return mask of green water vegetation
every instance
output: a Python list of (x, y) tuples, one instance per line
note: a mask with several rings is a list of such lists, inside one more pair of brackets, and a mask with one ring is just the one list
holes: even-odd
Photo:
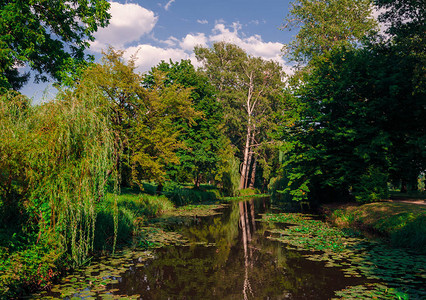
[(346, 277), (364, 278), (368, 280), (365, 285), (353, 286), (341, 291), (337, 291), (335, 295), (341, 299), (353, 299), (351, 297), (385, 299), (423, 299), (426, 295), (424, 288), (426, 256), (399, 249), (391, 248), (379, 242), (374, 242), (358, 236), (352, 232), (334, 228), (321, 221), (313, 219), (309, 215), (281, 213), (282, 214), (265, 214), (262, 219), (266, 222), (283, 223), (288, 225), (283, 229), (279, 228), (272, 230), (273, 234), (270, 238), (280, 242), (291, 249), (305, 250), (309, 251), (305, 256), (308, 260), (324, 262), (326, 267), (339, 269), (343, 271)]

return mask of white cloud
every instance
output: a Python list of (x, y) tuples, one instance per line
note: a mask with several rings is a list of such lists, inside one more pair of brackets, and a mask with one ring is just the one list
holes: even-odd
[(156, 47), (148, 44), (144, 44), (133, 47), (129, 47), (126, 51), (124, 55), (125, 58), (128, 59), (132, 56), (137, 56), (136, 63), (138, 67), (138, 71), (144, 72), (149, 70), (163, 60), (167, 62), (171, 59), (173, 61), (179, 61), (182, 59), (189, 59), (190, 55), (182, 49), (178, 48), (166, 48)]
[(187, 34), (180, 44), (181, 48), (187, 51), (191, 51), (193, 50), (195, 46), (202, 45), (200, 46), (206, 47), (207, 45), (207, 39), (204, 33), (199, 33), (195, 34)]
[[(152, 31), (159, 19), (152, 11), (148, 10), (137, 4), (120, 4), (115, 2), (111, 2), (110, 12), (112, 16), (110, 24), (107, 28), (101, 30), (95, 35), (96, 39), (92, 44), (91, 50), (98, 52), (110, 45), (116, 48), (126, 49), (125, 58), (129, 59), (133, 55), (138, 56), (136, 61), (139, 71), (147, 71), (154, 66), (163, 60), (167, 62), (171, 59), (178, 62), (182, 59), (190, 59), (195, 66), (199, 66), (192, 49), (196, 46), (209, 47), (215, 42), (223, 41), (235, 44), (253, 56), (259, 56), (265, 59), (277, 61), (284, 69), (287, 73), (291, 73), (290, 67), (286, 65), (281, 53), (282, 43), (276, 42), (265, 42), (260, 35), (256, 35), (246, 36), (242, 31), (242, 26), (238, 21), (226, 26), (224, 20), (216, 20), (212, 31), (208, 34), (199, 32), (195, 33), (188, 33), (183, 38), (178, 38), (171, 36), (165, 40), (156, 39)], [(152, 45), (147, 43), (129, 47), (130, 42), (134, 44), (140, 40), (143, 35), (156, 44)], [(170, 0), (163, 8), (168, 9), (175, 0)], [(207, 20), (196, 20), (201, 24), (208, 24)]]
[(96, 52), (99, 52), (104, 49), (109, 45), (118, 48), (124, 48), (125, 45), (132, 42), (137, 41), (144, 35), (151, 32), (158, 20), (158, 17), (151, 11), (137, 4), (122, 4), (115, 2), (111, 2), (110, 12), (111, 16), (110, 24), (105, 28), (100, 28), (95, 34), (95, 40), (91, 45), (91, 49)]
[(164, 7), (165, 10), (168, 11), (171, 5), (171, 4), (175, 2), (175, 0), (169, 0), (165, 6)]
[(282, 43), (276, 42), (263, 42), (261, 35), (254, 35), (246, 37), (241, 35), (239, 31), (241, 28), (241, 24), (237, 23), (232, 23), (232, 31), (228, 28), (222, 23), (217, 23), (212, 31), (212, 35), (209, 36), (209, 41), (214, 42), (219, 42), (223, 41), (235, 44), (246, 51), (248, 53), (253, 56), (259, 56), (265, 59), (269, 60), (271, 59), (278, 62), (283, 66), (285, 65), (285, 61), (282, 57)]
[(161, 41), (160, 42), (165, 44), (170, 47), (173, 46), (175, 46), (180, 43), (180, 40), (173, 36), (170, 36), (167, 40)]

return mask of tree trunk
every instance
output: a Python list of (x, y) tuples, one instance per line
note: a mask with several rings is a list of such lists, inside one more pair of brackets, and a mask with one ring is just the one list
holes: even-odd
[(403, 180), (401, 184), (401, 187), (400, 192), (403, 193), (407, 193), (407, 184), (405, 180)]
[(245, 187), (246, 179), (248, 164), (249, 151), (250, 147), (251, 133), (251, 128), (250, 119), (247, 128), (246, 142), (244, 150), (243, 164), (241, 172), (240, 183), (240, 189), (244, 189)]
[(247, 188), (248, 186), (248, 184), (249, 178), (252, 159), (253, 156), (252, 147), (249, 147), (249, 154), (247, 164), (247, 168), (245, 176), (244, 188)]
[(249, 186), (249, 188), (254, 188), (256, 172), (257, 162), (257, 160), (255, 156), (252, 169), (251, 178)]
[(195, 189), (199, 189), (200, 185), (200, 178), (199, 174), (197, 174), (195, 180), (194, 185)]

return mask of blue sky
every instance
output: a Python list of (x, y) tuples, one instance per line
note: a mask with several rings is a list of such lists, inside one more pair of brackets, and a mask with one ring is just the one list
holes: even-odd
[[(278, 28), (283, 25), (283, 20), (288, 12), (289, 0), (228, 0), (159, 0), (117, 0), (111, 2), (110, 12), (112, 16), (109, 27), (100, 29), (95, 35), (96, 40), (87, 52), (95, 55), (96, 60), (100, 59), (102, 50), (110, 46), (127, 51), (125, 56), (129, 57), (137, 52), (137, 58), (138, 71), (145, 72), (163, 60), (171, 60), (190, 59), (197, 66), (197, 62), (192, 51), (195, 45), (210, 46), (217, 41), (223, 41), (235, 43), (251, 55), (276, 60), (289, 72), (289, 68), (281, 52), (282, 45), (290, 41), (295, 32), (282, 31)], [(48, 99), (53, 97), (55, 90), (47, 84), (34, 84), (30, 82), (21, 91), (33, 99), (36, 104), (44, 97)]]

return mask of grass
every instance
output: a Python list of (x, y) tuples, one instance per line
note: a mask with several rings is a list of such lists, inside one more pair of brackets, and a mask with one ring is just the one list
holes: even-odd
[(334, 209), (329, 209), (327, 213), (329, 220), (336, 225), (342, 228), (351, 228), (374, 231), (388, 238), (393, 246), (411, 248), (422, 252), (426, 252), (426, 206), (417, 204), (400, 202), (378, 202), (358, 206), (352, 205)]
[(114, 202), (116, 197), (118, 212), (118, 219), (117, 242), (120, 245), (126, 245), (132, 242), (132, 236), (137, 235), (150, 218), (154, 218), (167, 211), (173, 210), (174, 206), (172, 202), (164, 196), (157, 196), (142, 194), (130, 189), (124, 189), (120, 195), (116, 196), (112, 194), (107, 194), (107, 199), (98, 209), (95, 231), (95, 250), (111, 250), (113, 245), (114, 227)]
[(172, 201), (175, 205), (180, 206), (192, 204), (197, 204), (206, 202), (210, 202), (219, 200), (221, 196), (219, 191), (216, 187), (209, 185), (202, 185), (197, 189), (189, 185), (182, 185), (172, 182), (167, 182), (164, 186), (163, 192), (166, 197)]

